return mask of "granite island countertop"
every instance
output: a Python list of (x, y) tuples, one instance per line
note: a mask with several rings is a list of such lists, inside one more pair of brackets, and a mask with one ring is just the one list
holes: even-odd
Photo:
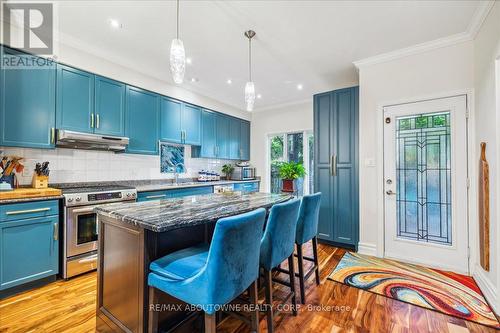
[(285, 194), (275, 194), (258, 192), (252, 193), (229, 192), (221, 194), (210, 194), (160, 200), (128, 203), (118, 203), (105, 205), (96, 207), (95, 211), (99, 214), (156, 232), (161, 232), (213, 222), (221, 218), (243, 213), (259, 208), (268, 208), (275, 204), (290, 200), (292, 196)]

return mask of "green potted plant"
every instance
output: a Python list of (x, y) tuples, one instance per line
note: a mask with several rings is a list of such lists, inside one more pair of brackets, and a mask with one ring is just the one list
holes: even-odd
[(234, 170), (234, 166), (231, 164), (224, 164), (222, 168), (222, 172), (226, 175), (226, 179), (229, 180), (230, 180), (232, 174)]
[(306, 173), (303, 164), (294, 162), (284, 162), (279, 165), (279, 176), (282, 180), (282, 192), (295, 192), (295, 180), (299, 178), (303, 178)]

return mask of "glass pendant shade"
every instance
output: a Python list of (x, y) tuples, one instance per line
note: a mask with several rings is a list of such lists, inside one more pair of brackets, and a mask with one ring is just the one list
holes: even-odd
[(184, 78), (186, 65), (186, 59), (184, 46), (182, 40), (176, 38), (172, 40), (170, 52), (170, 68), (173, 78), (174, 82), (177, 84), (181, 84)]
[(252, 111), (254, 106), (256, 94), (255, 93), (255, 87), (253, 82), (250, 81), (246, 83), (245, 90), (245, 100), (247, 108), (247, 111)]

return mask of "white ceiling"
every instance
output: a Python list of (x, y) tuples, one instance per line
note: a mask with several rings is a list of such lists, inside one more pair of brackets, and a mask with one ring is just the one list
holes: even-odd
[[(244, 85), (247, 79), (248, 42), (243, 35), (244, 30), (253, 29), (257, 34), (253, 44), (253, 76), (257, 91), (263, 98), (256, 101), (256, 110), (310, 99), (312, 94), (356, 84), (357, 78), (354, 61), (467, 31), (481, 2), (475, 1), (189, 1), (181, 0), (180, 19), (180, 36), (193, 63), (187, 67), (186, 78), (196, 77), (200, 81), (183, 83), (185, 88), (244, 110)], [(169, 47), (175, 32), (175, 1), (60, 1), (58, 12), (61, 43), (67, 42), (117, 63), (173, 84), (169, 70)], [(123, 29), (113, 30), (108, 23), (110, 17), (119, 20), (123, 25)], [(299, 92), (296, 87), (300, 82), (305, 88)], [(232, 86), (225, 83), (228, 78), (233, 80)]]

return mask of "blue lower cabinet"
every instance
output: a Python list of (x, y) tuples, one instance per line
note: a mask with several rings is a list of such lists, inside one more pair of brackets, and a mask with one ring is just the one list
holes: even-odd
[(200, 187), (186, 188), (165, 190), (142, 192), (138, 192), (137, 201), (144, 201), (157, 200), (187, 196), (196, 195), (200, 195), (213, 193), (213, 186), (204, 186)]
[(155, 94), (135, 87), (127, 86), (126, 93), (126, 124), (125, 133), (130, 139), (127, 149), (127, 153), (146, 154), (158, 154), (159, 128), (159, 96)]
[(243, 183), (235, 183), (233, 187), (234, 191), (249, 192), (259, 192), (259, 182), (245, 182)]
[[(0, 224), (0, 290), (4, 290), (46, 277), (58, 274), (59, 230), (59, 217), (57, 209), (55, 215), (44, 216), (51, 211), (58, 201), (34, 202), (29, 210), (18, 204), (1, 206), (5, 213), (19, 218), (8, 220), (2, 218)], [(24, 218), (38, 214), (39, 217)]]

